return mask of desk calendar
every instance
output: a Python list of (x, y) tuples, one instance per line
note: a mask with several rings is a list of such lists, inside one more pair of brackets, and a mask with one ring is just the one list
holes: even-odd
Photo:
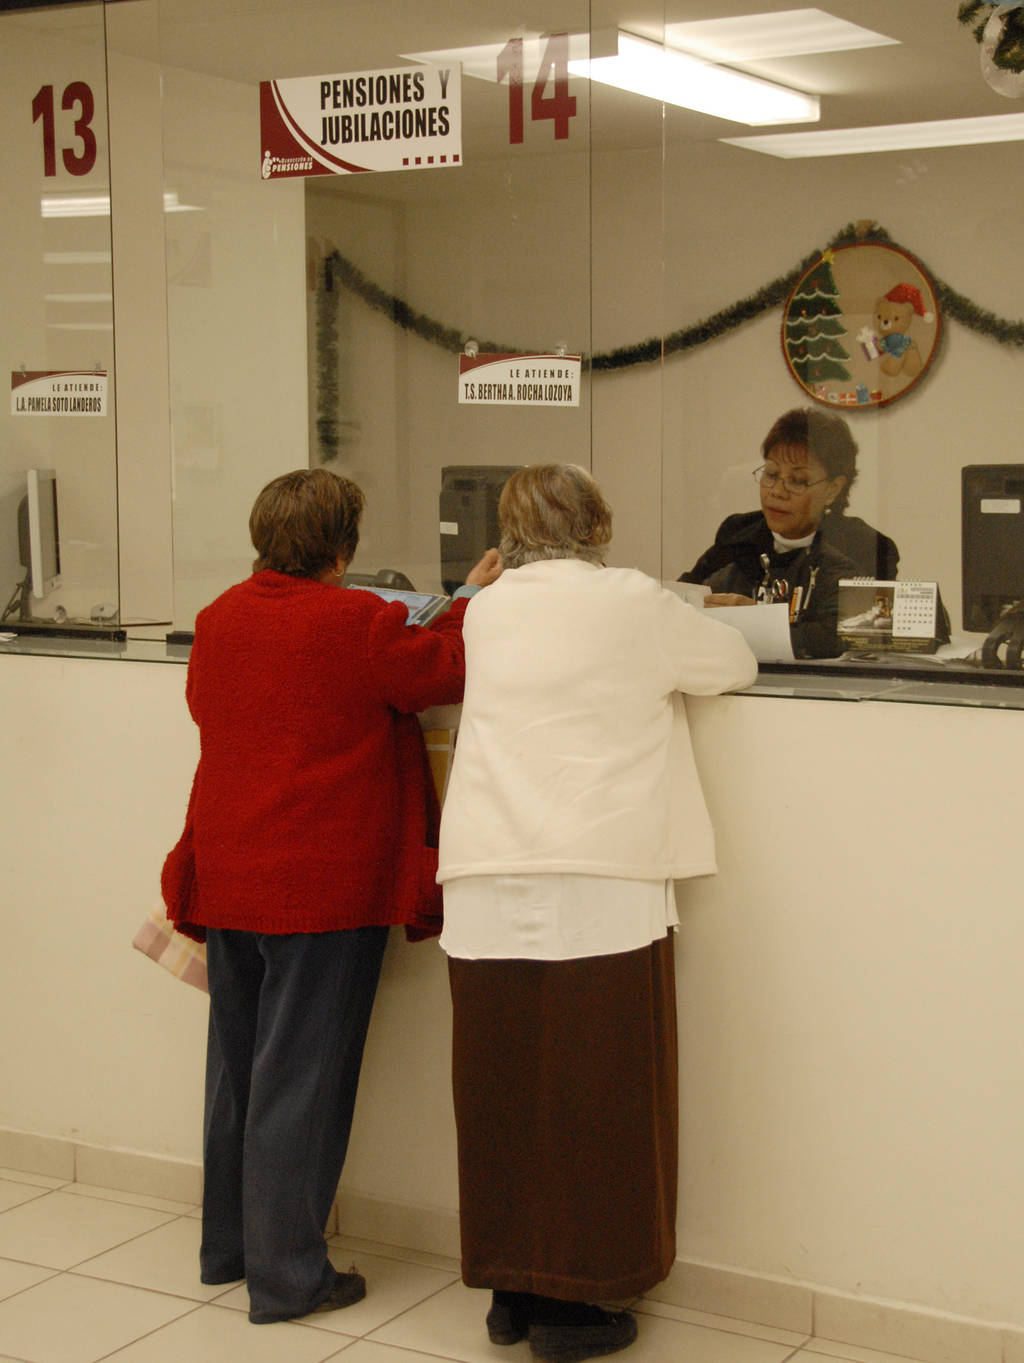
[(942, 630), (938, 589), (936, 582), (916, 581), (890, 581), (868, 578), (851, 578), (838, 581), (838, 635), (848, 649), (880, 649), (909, 652), (932, 652), (937, 648)]

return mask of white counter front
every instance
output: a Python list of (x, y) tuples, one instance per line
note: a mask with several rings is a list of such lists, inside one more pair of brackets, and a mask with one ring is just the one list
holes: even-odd
[[(745, 1273), (987, 1322), (1024, 1323), (1020, 1208), (1024, 1205), (1024, 1102), (1019, 1059), (1024, 1028), (1024, 924), (1017, 877), (1024, 719), (1020, 711), (913, 704), (836, 704), (752, 694), (690, 702), (694, 743), (718, 837), (719, 875), (680, 887), (679, 986), (682, 1109), (679, 1256)], [(198, 747), (183, 699), (185, 668), (71, 658), (11, 656), (0, 659), (7, 760), (1, 824), (5, 939), (0, 966), (1, 1128), (193, 1163), (199, 1162), (206, 1000), (131, 950), (131, 937), (157, 892), (160, 863), (179, 833)], [(354, 1195), (454, 1217), (457, 1201), (450, 1084), (446, 963), (435, 942), (410, 946), (393, 936), (373, 1023), (344, 1187)]]

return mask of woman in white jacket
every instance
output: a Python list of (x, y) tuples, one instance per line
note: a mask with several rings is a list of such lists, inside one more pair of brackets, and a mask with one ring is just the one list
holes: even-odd
[(499, 507), (503, 575), (470, 602), (464, 624), (467, 684), (455, 760), (442, 818), (439, 874), (445, 893), (445, 928), (454, 1009), (453, 1080), (458, 1137), (463, 1281), (494, 1292), (486, 1323), (492, 1343), (511, 1344), (528, 1336), (534, 1355), (545, 1360), (585, 1359), (627, 1347), (637, 1333), (634, 1316), (595, 1305), (632, 1298), (665, 1278), (675, 1257), (677, 1150), (677, 1058), (672, 928), (677, 924), (672, 880), (715, 871), (713, 836), (690, 746), (682, 693), (716, 694), (751, 684), (757, 663), (738, 631), (710, 619), (640, 572), (601, 566), (611, 535), (611, 513), (590, 475), (578, 466), (553, 464), (525, 468), (508, 479)]

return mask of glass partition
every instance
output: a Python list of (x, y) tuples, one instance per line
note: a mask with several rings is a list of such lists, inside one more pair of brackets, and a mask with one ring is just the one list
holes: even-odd
[[(258, 488), (289, 468), (320, 464), (356, 479), (368, 496), (354, 575), (390, 577), (433, 592), (460, 575), (475, 536), (466, 529), (491, 524), (502, 470), (547, 456), (591, 464), (589, 376), (579, 375), (572, 406), (555, 393), (570, 357), (590, 354), (590, 120), (585, 81), (569, 78), (568, 64), (588, 43), (589, 4), (571, 0), (545, 6), (543, 32), (508, 3), (305, 5), (301, 25), (288, 4), (242, 3), (225, 12), (195, 0), (158, 0), (166, 188), (196, 211), (166, 216), (174, 475), (175, 620), (187, 630), (198, 608), (250, 568), (247, 513)], [(524, 357), (499, 372), (530, 396), (509, 401), (494, 376), (460, 385), (460, 364), (496, 352)], [(405, 111), (412, 137), (396, 160), (387, 156)], [(420, 105), (441, 110), (449, 133), (413, 118)], [(421, 96), (421, 78), (438, 81), (435, 103)], [(307, 127), (298, 113), (307, 94), (315, 106)]]
[[(949, 673), (981, 645), (1003, 607), (1024, 595), (1024, 476), (1019, 449), (1024, 285), (1006, 265), (1020, 234), (1016, 195), (1024, 164), (1017, 112), (1024, 76), (992, 77), (991, 61), (951, 8), (916, 0), (890, 7), (832, 3), (827, 15), (766, 4), (762, 15), (730, 20), (730, 8), (667, 0), (666, 43), (821, 101), (817, 121), (760, 126), (666, 105), (666, 335), (663, 529), (665, 577), (691, 570), (713, 544), (716, 557), (703, 563), (703, 580), (722, 591), (723, 564), (761, 553), (799, 500), (778, 481), (764, 488), (750, 476), (765, 460), (762, 443), (780, 414), (803, 407), (846, 422), (858, 450), (848, 509), (819, 510), (813, 528), (845, 557), (840, 577), (889, 578), (893, 554), (875, 556), (880, 540), (865, 536), (863, 523), (895, 542), (899, 580), (937, 583), (953, 637), (942, 648), (893, 628), (892, 606), (911, 601), (911, 589), (840, 589), (838, 647), (849, 659)], [(787, 471), (769, 460), (769, 476)], [(766, 576), (756, 565), (755, 592)]]
[[(773, 604), (762, 662), (863, 678), (866, 671), (1014, 687), (1024, 675), (1024, 627), (1002, 613), (1024, 597), (1024, 465), (1017, 452), (1024, 288), (1014, 274), (1024, 74), (996, 65), (1002, 7), (982, 7), (986, 41), (926, 0), (869, 12), (852, 0), (815, 12), (768, 0), (755, 12), (705, 0), (559, 0), (542, 8), (476, 0), (303, 5), (300, 23), (285, 0), (142, 0), (6, 10), (0, 0), (8, 127), (3, 154), (9, 222), (3, 257), (11, 399), (0, 466), (0, 563), (10, 620), (128, 624), (169, 619), (186, 636), (200, 607), (251, 569), (247, 514), (258, 489), (281, 471), (320, 463), (358, 480), (369, 501), (353, 576), (450, 591), (495, 532), (495, 499), (508, 469), (542, 459), (571, 459), (593, 468), (616, 513), (609, 561), (743, 601)], [(777, 420), (795, 409), (816, 433), (799, 461), (800, 435), (763, 448)], [(822, 430), (847, 431), (843, 467), (820, 460)], [(56, 485), (60, 584), (42, 540)], [(739, 76), (720, 107), (697, 89)], [(813, 603), (827, 636), (797, 634)], [(742, 108), (752, 82), (768, 113)], [(29, 470), (44, 493), (28, 516)], [(121, 391), (114, 439), (114, 363)]]
[(4, 305), (2, 326), (9, 401), (4, 404), (0, 450), (0, 585), (5, 621), (21, 628), (105, 627), (117, 625), (119, 614), (113, 361), (113, 326), (104, 11), (100, 3), (0, 13), (0, 62), (4, 135), (0, 157), (4, 191), (4, 237), (0, 255)]

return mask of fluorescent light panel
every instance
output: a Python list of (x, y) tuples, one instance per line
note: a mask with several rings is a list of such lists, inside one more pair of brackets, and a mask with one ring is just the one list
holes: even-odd
[[(109, 216), (110, 210), (110, 198), (108, 193), (94, 195), (78, 194), (64, 196), (44, 195), (41, 199), (41, 216), (45, 218), (74, 217)], [(163, 198), (164, 212), (179, 212), (202, 211), (196, 206), (180, 203), (177, 191), (164, 192)]]
[(820, 157), (959, 146), (1024, 140), (1024, 113), (856, 128), (719, 139), (727, 144), (786, 159)]
[(772, 13), (666, 25), (665, 40), (671, 46), (716, 62), (735, 62), (842, 51), (897, 44), (897, 40), (837, 18), (819, 9), (805, 8)]
[[(664, 40), (669, 47), (714, 62), (736, 63), (770, 58), (851, 50), (897, 44), (898, 40), (835, 17), (815, 7), (780, 12), (665, 25)], [(406, 59), (440, 65), (458, 62), (465, 75), (495, 83), (498, 56), (505, 44), (497, 43), (401, 54)], [(546, 43), (546, 37), (524, 35), (524, 66), (535, 69)], [(585, 33), (569, 34), (569, 60), (585, 62), (590, 55), (590, 36)]]
[(696, 57), (618, 32), (618, 55), (568, 63), (570, 72), (650, 98), (733, 121), (758, 126), (772, 124), (817, 121), (821, 114), (818, 97), (710, 63)]
[[(697, 57), (619, 32), (616, 56), (590, 58), (589, 34), (569, 34), (569, 73), (619, 87), (637, 94), (753, 125), (814, 121), (820, 116), (818, 98), (744, 73), (725, 70)], [(459, 62), (465, 75), (493, 82), (497, 79), (497, 61), (503, 45), (491, 44), (479, 46), (401, 54), (408, 59), (435, 64)], [(545, 37), (524, 38), (524, 68), (536, 69), (546, 44)]]
[(112, 303), (112, 293), (52, 293), (44, 295), (44, 301), (48, 303), (67, 304), (80, 304)]
[[(507, 42), (400, 54), (405, 59), (433, 65), (459, 64), (464, 75), (487, 81), (492, 84), (497, 82), (497, 61)], [(536, 71), (547, 44), (547, 36), (523, 36), (523, 67), (528, 71)], [(589, 55), (590, 47), (589, 33), (568, 35), (570, 60), (584, 60)]]
[(47, 265), (110, 265), (112, 257), (109, 251), (98, 251), (92, 252), (87, 251), (83, 252), (44, 252), (43, 263)]
[(41, 216), (45, 218), (108, 216), (110, 208), (109, 194), (91, 195), (80, 194), (68, 196), (44, 195), (41, 199)]

